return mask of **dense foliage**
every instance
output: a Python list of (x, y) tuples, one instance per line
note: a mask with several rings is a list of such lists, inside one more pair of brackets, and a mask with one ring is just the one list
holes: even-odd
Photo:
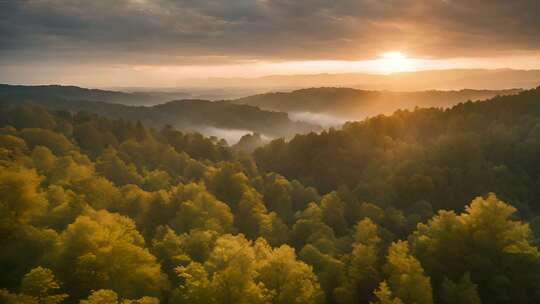
[(51, 111), (36, 106), (4, 107), (0, 110), (0, 303), (154, 304), (159, 303), (472, 303), (538, 303), (540, 299), (540, 256), (531, 227), (538, 226), (538, 158), (540, 154), (540, 89), (481, 103), (467, 103), (446, 111), (432, 109), (403, 112), (346, 125), (343, 130), (300, 136), (289, 142), (277, 141), (255, 152), (257, 163), (248, 155), (233, 150), (217, 139), (179, 132), (168, 126), (157, 131), (135, 122), (107, 119), (94, 114)]
[(273, 171), (315, 187), (323, 192), (335, 190), (344, 184), (360, 199), (385, 205), (397, 207), (403, 210), (424, 208), (462, 210), (464, 201), (469, 201), (476, 196), (494, 192), (504, 199), (517, 205), (522, 212), (540, 211), (540, 112), (540, 88), (517, 95), (498, 97), (482, 102), (467, 102), (446, 110), (433, 108), (410, 111), (398, 111), (390, 116), (379, 116), (360, 122), (347, 123), (341, 130), (330, 130), (317, 134), (299, 135), (289, 142), (277, 140), (255, 152), (255, 157), (258, 165), (266, 171)]

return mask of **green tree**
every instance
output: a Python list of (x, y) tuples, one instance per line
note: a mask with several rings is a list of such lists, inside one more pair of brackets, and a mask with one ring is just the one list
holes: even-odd
[(192, 261), (203, 263), (207, 260), (219, 235), (216, 231), (210, 230), (192, 230), (188, 233), (177, 235), (175, 231), (166, 226), (159, 226), (152, 241), (152, 252), (160, 261), (160, 263), (171, 279), (174, 280), (177, 276), (174, 270), (175, 266), (184, 265)]
[(332, 192), (322, 197), (320, 204), (322, 212), (322, 217), (323, 221), (335, 231), (336, 235), (340, 236), (345, 234), (348, 226), (346, 221), (345, 214), (345, 203), (342, 201), (337, 192)]
[(122, 186), (120, 185), (133, 184), (140, 185), (143, 181), (143, 177), (138, 174), (137, 169), (133, 164), (128, 164), (118, 157), (116, 150), (111, 148), (105, 150), (101, 156), (97, 159), (96, 164), (96, 169), (98, 173), (104, 176), (111, 181), (117, 185)]
[(237, 215), (235, 219), (235, 223), (239, 230), (251, 239), (255, 239), (259, 237), (263, 237), (273, 245), (277, 245), (282, 244), (287, 241), (289, 232), (287, 227), (281, 220), (275, 212), (268, 212), (260, 194), (254, 188), (247, 188), (238, 204)]
[(74, 149), (74, 145), (62, 134), (56, 133), (50, 130), (35, 128), (28, 128), (20, 131), (19, 136), (25, 140), (30, 149), (32, 149), (37, 146), (44, 146), (50, 149), (56, 155), (64, 156)]
[(248, 185), (248, 180), (245, 174), (236, 170), (232, 165), (228, 164), (220, 168), (211, 175), (207, 184), (210, 191), (219, 199), (225, 202), (231, 206), (232, 210), (236, 211), (237, 206), (241, 199)]
[(293, 204), (291, 196), (292, 186), (290, 182), (281, 175), (273, 174), (268, 174), (265, 178), (265, 185), (263, 195), (264, 200), (267, 204), (268, 209), (271, 211), (275, 211), (286, 223), (290, 223), (293, 219)]
[(498, 303), (509, 301), (528, 301), (536, 298), (540, 295), (534, 293), (523, 296), (527, 291), (535, 288), (535, 277), (540, 273), (538, 248), (531, 243), (532, 234), (528, 224), (513, 219), (515, 208), (499, 200), (493, 193), (484, 198), (480, 197), (475, 199), (465, 208), (465, 212), (459, 215), (450, 211), (441, 211), (426, 224), (419, 224), (418, 229), (411, 238), (411, 243), (417, 256), (421, 259), (427, 270), (433, 276), (435, 285), (441, 284), (443, 280), (443, 275), (455, 281), (459, 280), (465, 273), (469, 272), (473, 281), (478, 284), (478, 291), (483, 302)]
[(221, 234), (232, 232), (234, 231), (233, 222), (234, 218), (228, 205), (218, 200), (205, 189), (204, 185), (190, 184), (182, 187), (183, 194), (175, 193), (172, 197), (171, 204), (178, 204), (176, 214), (169, 225), (179, 233), (187, 232), (193, 229), (213, 230)]
[(48, 111), (44, 107), (36, 106), (23, 106), (12, 109), (9, 113), (13, 127), (14, 126), (19, 129), (26, 128), (33, 128), (52, 129), (56, 127), (56, 121), (54, 116)]
[(308, 264), (313, 266), (313, 269), (317, 276), (321, 286), (325, 293), (326, 299), (326, 303), (336, 303), (338, 299), (342, 298), (342, 295), (335, 291), (336, 289), (344, 284), (345, 280), (345, 265), (338, 257), (334, 257), (332, 253), (323, 252), (316, 247), (310, 244), (308, 244), (302, 248), (299, 254), (300, 258)]
[(467, 272), (460, 280), (457, 284), (445, 277), (441, 286), (441, 303), (446, 304), (480, 304), (481, 302), (477, 289), (477, 285), (472, 282), (468, 273)]
[(366, 303), (372, 299), (372, 292), (377, 286), (380, 279), (380, 275), (378, 267), (378, 248), (380, 240), (377, 226), (368, 218), (366, 218), (358, 223), (355, 228), (353, 248), (348, 260), (346, 268), (346, 283), (335, 291), (336, 297), (343, 303)]

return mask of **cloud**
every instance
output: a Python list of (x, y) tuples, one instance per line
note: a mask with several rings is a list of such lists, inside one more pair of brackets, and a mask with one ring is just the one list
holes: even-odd
[(19, 0), (15, 1), (0, 1), (0, 64), (40, 63), (103, 63), (131, 64), (135, 63), (156, 64), (227, 64), (257, 60), (357, 60), (371, 58), (386, 50), (401, 50), (416, 56), (441, 58), (509, 54), (540, 51), (540, 0), (303, 0), (101, 0), (97, 1), (75, 0)]

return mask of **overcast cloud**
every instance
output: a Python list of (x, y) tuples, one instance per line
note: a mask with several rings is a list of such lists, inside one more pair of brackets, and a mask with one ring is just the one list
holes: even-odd
[(207, 64), (245, 62), (251, 60), (360, 60), (373, 57), (385, 50), (402, 50), (413, 56), (438, 58), (503, 55), (527, 52), (537, 52), (540, 48), (540, 0), (295, 0), (94, 0), (0, 0), (0, 64), (41, 62), (63, 64), (86, 62), (156, 64)]

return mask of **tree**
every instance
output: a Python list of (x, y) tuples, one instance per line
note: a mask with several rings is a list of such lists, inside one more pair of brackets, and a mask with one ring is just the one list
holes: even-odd
[(345, 204), (336, 192), (332, 192), (322, 197), (320, 205), (322, 212), (322, 217), (323, 221), (335, 231), (336, 235), (345, 235), (347, 228), (347, 224), (345, 216)]
[(120, 190), (110, 181), (103, 177), (94, 175), (90, 177), (82, 180), (71, 187), (74, 191), (80, 195), (84, 195), (84, 198), (88, 204), (97, 210), (104, 209), (115, 211), (120, 209), (120, 202), (122, 198)]
[(408, 243), (404, 241), (393, 242), (389, 248), (385, 270), (388, 277), (388, 282), (390, 287), (395, 293), (397, 297), (405, 303), (429, 304), (433, 303), (432, 289), (429, 277), (426, 276), (422, 267), (418, 260), (410, 254)]
[(177, 275), (174, 269), (180, 265), (186, 265), (193, 261), (201, 263), (207, 260), (219, 235), (216, 231), (210, 230), (192, 230), (188, 233), (178, 235), (171, 229), (167, 226), (159, 226), (152, 242), (152, 252), (159, 259), (163, 269), (166, 271), (170, 279), (176, 282)]
[(150, 295), (160, 295), (161, 291), (167, 287), (167, 281), (158, 264), (155, 257), (144, 248), (144, 240), (135, 228), (133, 221), (128, 218), (102, 210), (98, 211), (89, 210), (80, 216), (62, 232), (53, 261), (58, 273), (66, 284), (66, 288), (73, 297), (77, 299), (85, 295), (91, 290), (106, 288), (111, 288), (123, 296), (132, 298)]
[(3, 287), (13, 287), (17, 285), (21, 276), (38, 263), (44, 252), (51, 250), (50, 246), (56, 241), (57, 234), (53, 230), (33, 226), (46, 214), (49, 203), (40, 186), (43, 179), (35, 170), (18, 167), (0, 167), (0, 248), (0, 269), (2, 273), (0, 277), (0, 282)]
[(21, 293), (17, 294), (11, 293), (5, 289), (0, 289), (0, 303), (13, 304), (58, 304), (63, 302), (69, 295), (56, 293), (61, 286), (54, 276), (51, 270), (38, 266), (25, 275), (22, 280), (20, 288)]
[(172, 198), (171, 203), (179, 205), (176, 214), (169, 225), (179, 233), (188, 232), (193, 229), (213, 230), (221, 234), (232, 232), (234, 231), (233, 222), (234, 218), (228, 205), (218, 200), (205, 189), (204, 185), (198, 184), (191, 184), (183, 186), (182, 190), (178, 189), (177, 191), (184, 191), (183, 195), (177, 192)]
[(40, 266), (33, 269), (23, 277), (21, 285), (21, 292), (26, 295), (36, 298), (38, 303), (43, 304), (57, 304), (62, 302), (69, 296), (65, 294), (51, 294), (61, 288), (59, 283), (54, 276), (51, 270)]
[(0, 303), (9, 304), (39, 304), (36, 298), (26, 295), (22, 294), (18, 294), (12, 293), (5, 289), (0, 289)]
[(47, 173), (47, 183), (67, 186), (76, 185), (86, 179), (91, 178), (94, 174), (94, 164), (85, 156), (74, 152), (67, 156), (57, 158), (52, 169)]
[(259, 238), (255, 243), (247, 240), (242, 236), (223, 235), (217, 241), (207, 261), (203, 263), (194, 262), (176, 268), (180, 283), (178, 288), (173, 292), (172, 303), (296, 303), (318, 303), (322, 295), (318, 282), (310, 267), (306, 264), (297, 260), (293, 249), (285, 245), (277, 248), (271, 248), (265, 240)]
[(257, 279), (264, 284), (265, 288), (270, 290), (271, 303), (281, 304), (294, 303), (321, 303), (323, 296), (317, 278), (312, 271), (311, 267), (301, 261), (297, 261), (295, 251), (286, 244), (272, 250), (262, 238), (255, 243), (256, 253), (262, 261), (262, 265), (259, 266)]
[(380, 240), (377, 226), (368, 218), (366, 218), (358, 223), (355, 228), (353, 248), (348, 260), (346, 268), (346, 283), (335, 291), (336, 297), (343, 303), (366, 303), (372, 299), (372, 291), (376, 288), (380, 278), (378, 267), (378, 247)]
[(6, 230), (9, 230), (11, 226), (28, 224), (38, 216), (45, 212), (48, 204), (43, 193), (40, 188), (42, 177), (38, 175), (35, 170), (15, 167), (0, 167), (0, 235), (5, 236)]
[(185, 266), (180, 266), (175, 269), (181, 283), (179, 287), (172, 292), (170, 303), (187, 304), (201, 304), (212, 303), (217, 300), (214, 295), (215, 291), (211, 283), (208, 272), (205, 269), (203, 265), (197, 262), (192, 262)]
[(540, 274), (538, 249), (531, 243), (532, 235), (530, 228), (527, 224), (512, 218), (515, 208), (499, 200), (493, 193), (484, 198), (480, 197), (476, 198), (465, 208), (465, 212), (459, 215), (450, 211), (441, 211), (426, 224), (419, 224), (418, 229), (411, 238), (411, 243), (416, 254), (422, 261), (428, 272), (433, 278), (436, 285), (441, 284), (444, 276), (456, 281), (460, 279), (465, 273), (469, 272), (471, 277), (478, 286), (478, 291), (483, 302), (498, 303), (509, 301), (537, 299), (540, 295), (536, 293), (529, 293), (523, 296), (527, 291), (535, 288), (535, 278)]
[(74, 145), (62, 134), (56, 133), (50, 130), (35, 128), (29, 128), (20, 131), (19, 136), (25, 140), (30, 149), (32, 149), (37, 146), (44, 146), (50, 149), (55, 155), (59, 155), (63, 156), (68, 154), (72, 150), (74, 149)]
[(92, 156), (96, 156), (102, 153), (104, 149), (110, 146), (114, 147), (118, 146), (118, 142), (115, 136), (105, 128), (100, 129), (98, 125), (97, 127), (98, 122), (94, 121), (84, 123), (76, 125), (73, 131), (73, 136), (77, 142), (81, 149), (88, 151)]
[(143, 178), (138, 174), (137, 169), (133, 164), (128, 164), (118, 157), (116, 150), (110, 148), (105, 150), (101, 156), (97, 159), (96, 164), (96, 169), (98, 173), (104, 176), (110, 180), (114, 183), (119, 186), (129, 184), (134, 184), (139, 185), (143, 183)]
[(441, 303), (446, 304), (455, 304), (459, 303), (468, 304), (480, 304), (481, 302), (477, 289), (477, 285), (472, 282), (468, 273), (467, 272), (460, 280), (457, 284), (445, 277), (441, 286)]
[(310, 244), (308, 244), (302, 248), (299, 254), (300, 258), (308, 264), (313, 266), (314, 271), (317, 276), (321, 286), (325, 293), (326, 299), (325, 303), (336, 303), (337, 298), (338, 299), (342, 297), (338, 294), (336, 298), (336, 288), (342, 286), (345, 280), (344, 263), (336, 257), (332, 256), (332, 253), (322, 252), (316, 247)]
[(294, 247), (301, 249), (307, 244), (311, 244), (325, 252), (333, 252), (335, 249), (335, 235), (333, 229), (322, 221), (322, 209), (315, 203), (313, 202), (308, 204), (305, 210), (297, 214), (297, 220), (292, 229), (292, 235)]
[(11, 153), (13, 155), (20, 155), (24, 153), (24, 152), (28, 150), (28, 148), (25, 141), (19, 137), (7, 134), (5, 135), (0, 135), (0, 148), (5, 149)]
[(146, 171), (144, 175), (143, 189), (150, 191), (157, 191), (161, 189), (167, 189), (170, 187), (171, 177), (167, 172), (160, 170), (155, 170), (151, 171)]
[(376, 302), (370, 302), (370, 304), (403, 304), (403, 303), (399, 298), (393, 297), (392, 293), (386, 282), (387, 281), (382, 281), (379, 285), (378, 289), (374, 291), (374, 294), (377, 300)]
[(79, 302), (81, 304), (119, 304), (118, 299), (118, 295), (113, 291), (111, 290), (101, 289), (99, 290), (93, 291), (88, 298)]
[(181, 303), (221, 303), (225, 304), (240, 303), (265, 303), (267, 298), (267, 292), (262, 284), (258, 284), (255, 280), (257, 273), (257, 262), (252, 243), (241, 236), (224, 235), (217, 240), (213, 250), (208, 260), (202, 265), (192, 262), (188, 266), (177, 268), (178, 276), (185, 281), (179, 288), (176, 294)]
[(281, 175), (273, 174), (268, 174), (265, 177), (265, 185), (263, 194), (264, 200), (267, 204), (268, 209), (277, 213), (286, 223), (290, 223), (293, 219), (293, 204), (292, 199), (290, 193), (292, 190), (292, 186), (290, 182)]
[(38, 171), (46, 176), (54, 167), (55, 163), (57, 159), (55, 155), (51, 151), (51, 150), (46, 147), (42, 146), (36, 146), (32, 152), (32, 158), (35, 166)]
[(241, 199), (247, 187), (248, 180), (244, 173), (238, 172), (232, 165), (228, 164), (220, 168), (215, 172), (212, 175), (209, 179), (207, 184), (210, 191), (219, 199), (227, 203), (233, 211), (236, 211), (237, 206)]
[(235, 219), (236, 226), (250, 239), (255, 239), (259, 237), (263, 237), (273, 245), (283, 244), (288, 238), (289, 233), (288, 228), (280, 219), (275, 212), (268, 212), (260, 194), (254, 189), (249, 187), (244, 192), (237, 208), (237, 215)]
[(33, 128), (52, 129), (56, 127), (56, 121), (54, 116), (48, 111), (44, 108), (39, 106), (22, 106), (9, 111), (11, 122), (15, 127), (19, 129), (26, 128)]
[(101, 289), (92, 292), (90, 296), (86, 299), (80, 301), (79, 304), (159, 304), (159, 299), (152, 297), (143, 297), (139, 299), (135, 300), (125, 299), (120, 299), (117, 294), (117, 293), (112, 290), (106, 289)]

